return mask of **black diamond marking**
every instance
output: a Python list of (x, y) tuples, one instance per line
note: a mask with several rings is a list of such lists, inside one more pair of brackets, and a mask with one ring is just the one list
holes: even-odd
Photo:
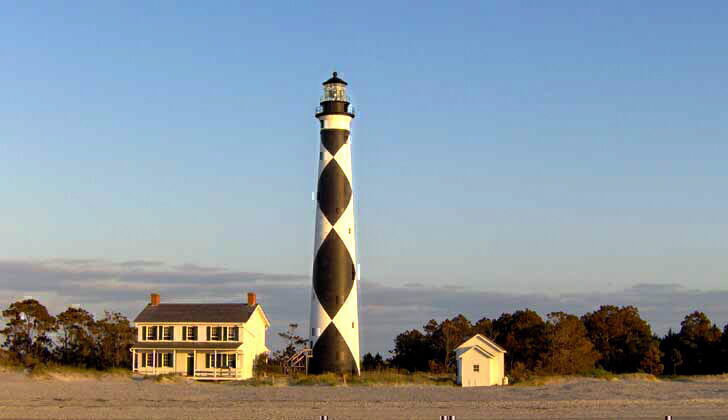
[(359, 373), (352, 353), (343, 337), (332, 321), (325, 329), (314, 345), (312, 358), (309, 363), (309, 373), (318, 374), (326, 372), (351, 373), (355, 374)]
[(322, 243), (315, 257), (313, 268), (313, 287), (319, 302), (332, 320), (345, 301), (354, 285), (355, 275), (355, 269), (353, 261), (344, 243), (333, 228)]
[(318, 186), (318, 203), (321, 210), (329, 221), (331, 225), (334, 225), (348, 205), (351, 199), (352, 192), (350, 183), (344, 172), (334, 158), (326, 166), (319, 177)]
[(325, 129), (321, 131), (321, 141), (324, 147), (328, 150), (331, 155), (335, 155), (342, 146), (347, 142), (349, 135), (349, 130), (343, 129)]

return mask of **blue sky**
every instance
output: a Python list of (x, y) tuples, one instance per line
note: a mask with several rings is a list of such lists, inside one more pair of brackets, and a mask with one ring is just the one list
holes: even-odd
[[(681, 285), (698, 290), (725, 290), (728, 277), (727, 169), (728, 141), (728, 25), (728, 6), (723, 2), (616, 2), (593, 6), (576, 1), (535, 5), (524, 2), (418, 3), (337, 2), (243, 5), (234, 2), (85, 3), (5, 4), (0, 20), (0, 258), (15, 261), (59, 259), (154, 260), (172, 266), (186, 264), (264, 274), (309, 275), (312, 256), (318, 127), (313, 115), (323, 81), (334, 69), (344, 75), (359, 113), (352, 128), (362, 281), (395, 287), (444, 286), (502, 293), (613, 293), (642, 284)], [(20, 284), (1, 286), (11, 296), (24, 293)]]

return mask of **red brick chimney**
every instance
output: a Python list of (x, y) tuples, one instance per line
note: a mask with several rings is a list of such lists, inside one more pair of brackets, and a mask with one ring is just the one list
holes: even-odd
[(150, 296), (151, 298), (150, 303), (152, 306), (156, 306), (160, 304), (160, 295), (156, 293), (152, 293)]
[(256, 294), (252, 292), (250, 292), (247, 294), (248, 304), (250, 306), (254, 306), (256, 303)]

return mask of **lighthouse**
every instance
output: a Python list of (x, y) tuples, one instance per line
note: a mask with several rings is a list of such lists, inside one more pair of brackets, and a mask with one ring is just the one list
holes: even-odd
[(354, 114), (347, 95), (347, 83), (334, 72), (332, 77), (323, 83), (323, 95), (315, 115), (320, 123), (320, 143), (316, 205), (316, 217), (310, 326), (311, 330), (310, 340), (312, 352), (309, 368), (309, 373), (322, 373), (327, 372), (360, 374), (358, 307), (358, 284), (355, 233), (354, 195), (352, 187), (352, 169), (350, 139), (350, 127)]

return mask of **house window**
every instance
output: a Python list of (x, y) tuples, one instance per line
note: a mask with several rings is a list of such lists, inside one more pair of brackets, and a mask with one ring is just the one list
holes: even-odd
[(226, 354), (218, 354), (216, 355), (207, 353), (206, 356), (206, 368), (235, 368), (235, 356)]
[(186, 339), (189, 340), (193, 341), (196, 340), (197, 336), (197, 327), (187, 327), (186, 330)]
[(231, 327), (229, 328), (228, 329), (228, 341), (238, 341), (238, 327)]
[(173, 335), (174, 327), (170, 326), (168, 327), (164, 327), (162, 328), (163, 332), (163, 340), (170, 341), (174, 340), (173, 339)]
[(221, 341), (222, 339), (222, 327), (213, 327), (211, 330), (211, 340), (216, 341)]
[(163, 353), (163, 361), (162, 365), (165, 367), (173, 367), (173, 354), (171, 353)]
[(151, 352), (147, 353), (146, 354), (146, 366), (149, 367), (153, 367), (154, 365), (154, 354)]
[(147, 336), (146, 339), (149, 340), (156, 340), (156, 328), (158, 327), (153, 326), (152, 327), (148, 327), (146, 328), (147, 332)]
[(479, 365), (475, 364), (477, 365), (473, 365), (473, 372), (479, 372)]

